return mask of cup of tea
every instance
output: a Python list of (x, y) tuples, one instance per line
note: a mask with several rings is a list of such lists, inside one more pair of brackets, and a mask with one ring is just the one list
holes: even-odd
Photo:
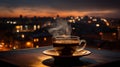
[(53, 37), (53, 47), (56, 52), (61, 56), (66, 55), (71, 55), (72, 56), (74, 52), (82, 50), (86, 47), (86, 40), (82, 39), (81, 39), (77, 36), (55, 36), (57, 37)]

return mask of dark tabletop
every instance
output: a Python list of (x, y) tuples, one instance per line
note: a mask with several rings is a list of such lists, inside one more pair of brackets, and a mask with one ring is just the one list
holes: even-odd
[(0, 65), (3, 65), (3, 67), (48, 67), (52, 66), (53, 67), (67, 67), (69, 66), (74, 67), (78, 66), (76, 67), (85, 67), (83, 66), (92, 67), (99, 67), (116, 65), (120, 66), (120, 55), (119, 51), (102, 50), (100, 50), (96, 49), (98, 48), (91, 48), (87, 47), (84, 49), (91, 51), (91, 54), (86, 56), (84, 56), (78, 59), (80, 60), (79, 63), (75, 63), (74, 61), (71, 62), (75, 64), (73, 65), (67, 64), (63, 65), (65, 64), (61, 65), (63, 64), (58, 65), (60, 64), (55, 64), (54, 60), (55, 59), (50, 56), (44, 55), (42, 52), (45, 50), (50, 49), (53, 47), (51, 46), (46, 46), (44, 47), (36, 48), (24, 49), (16, 50), (6, 51), (0, 52)]

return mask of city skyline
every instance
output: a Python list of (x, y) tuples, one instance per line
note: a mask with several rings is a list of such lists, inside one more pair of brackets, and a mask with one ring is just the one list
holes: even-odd
[(7, 0), (0, 0), (0, 17), (17, 17), (21, 15), (30, 17), (37, 16), (54, 16), (59, 15), (63, 17), (66, 16), (83, 16), (87, 15), (92, 16), (109, 17), (114, 18), (120, 18), (120, 13), (119, 15), (120, 10), (119, 7), (120, 5), (118, 0), (68, 0), (70, 1), (66, 0), (43, 0), (45, 1), (39, 0), (13, 0), (15, 1)]

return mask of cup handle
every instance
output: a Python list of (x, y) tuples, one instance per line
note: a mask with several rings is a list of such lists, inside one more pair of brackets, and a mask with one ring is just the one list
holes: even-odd
[(82, 39), (81, 41), (80, 39), (79, 46), (84, 42), (83, 46), (81, 48), (79, 47), (77, 51), (79, 51), (83, 50), (86, 46), (87, 43), (86, 40)]

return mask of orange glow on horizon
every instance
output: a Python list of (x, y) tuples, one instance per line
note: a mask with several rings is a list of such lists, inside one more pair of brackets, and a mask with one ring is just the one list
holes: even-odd
[(42, 17), (47, 16), (49, 16), (53, 17), (57, 15), (60, 15), (61, 17), (72, 16), (78, 16), (93, 15), (101, 15), (102, 14), (103, 15), (108, 14), (116, 12), (112, 10), (108, 10), (94, 11), (76, 11), (78, 10), (68, 11), (64, 10), (62, 11), (49, 8), (42, 8), (44, 9), (40, 8), (42, 9), (38, 8), (27, 8), (23, 7), (25, 8), (17, 8), (13, 10), (11, 11), (13, 12), (11, 12), (6, 9), (5, 9), (1, 11), (0, 12), (0, 16), (5, 17), (19, 17), (21, 15), (29, 17), (38, 16)]

